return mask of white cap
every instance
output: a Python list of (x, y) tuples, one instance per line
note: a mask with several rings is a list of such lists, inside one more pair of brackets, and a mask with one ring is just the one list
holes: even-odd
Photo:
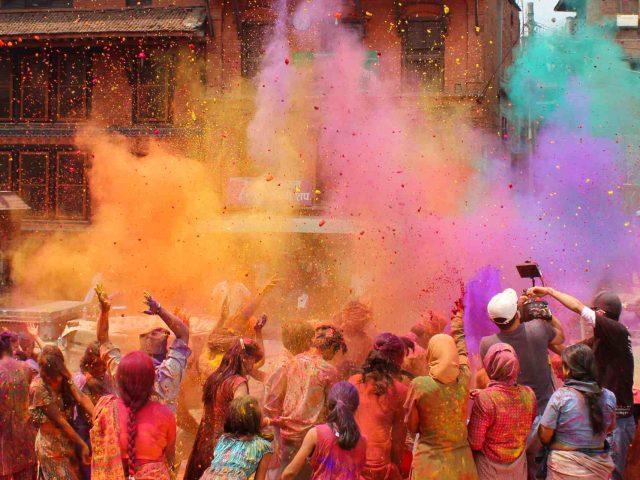
[(518, 307), (518, 295), (515, 290), (509, 288), (494, 296), (489, 302), (487, 306), (487, 311), (492, 320), (499, 318), (508, 322), (515, 317)]

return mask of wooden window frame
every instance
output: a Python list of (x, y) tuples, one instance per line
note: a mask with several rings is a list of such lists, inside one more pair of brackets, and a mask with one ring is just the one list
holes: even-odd
[(44, 186), (45, 190), (45, 204), (44, 213), (40, 214), (35, 214), (33, 207), (29, 205), (34, 213), (33, 218), (38, 219), (49, 219), (51, 214), (50, 193), (50, 170), (51, 152), (48, 150), (41, 149), (43, 150), (20, 150), (18, 153), (18, 192), (22, 197), (23, 191), (23, 155), (46, 155), (45, 176), (45, 180), (44, 184), (28, 185), (30, 187), (39, 187)]
[[(445, 40), (443, 37), (441, 46), (436, 53), (427, 46), (426, 48), (412, 48), (408, 45), (411, 32), (409, 28), (427, 29), (429, 25), (434, 26), (441, 22), (441, 32), (443, 36), (446, 32), (446, 24), (441, 20), (433, 20), (427, 19), (413, 18), (403, 20), (403, 24), (405, 31), (401, 40), (401, 59), (403, 83), (407, 83), (408, 70), (412, 70), (411, 65), (417, 65), (421, 62), (429, 63), (429, 58), (437, 59), (441, 66), (439, 76), (439, 81), (436, 88), (426, 88), (434, 93), (441, 93), (444, 91), (445, 63)], [(424, 81), (420, 81), (418, 86), (423, 87), (427, 85)]]
[[(89, 223), (91, 215), (91, 203), (89, 178), (90, 156), (87, 151), (79, 150), (73, 145), (65, 144), (61, 145), (51, 144), (36, 146), (29, 146), (22, 144), (15, 144), (11, 145), (4, 145), (0, 151), (0, 157), (9, 158), (10, 165), (9, 169), (10, 181), (9, 190), (18, 192), (29, 205), (28, 199), (24, 195), (26, 190), (30, 187), (44, 188), (44, 197), (46, 209), (39, 213), (33, 210), (27, 213), (25, 220), (37, 222), (56, 222)], [(46, 155), (46, 181), (35, 184), (24, 183), (23, 173), (24, 155)], [(82, 158), (83, 163), (82, 184), (76, 183), (62, 183), (60, 177), (63, 155), (69, 155)], [(61, 190), (65, 187), (78, 187), (83, 189), (82, 204), (82, 210), (70, 215), (63, 215), (60, 209)]]
[[(92, 94), (92, 66), (91, 50), (83, 48), (60, 48), (48, 49), (30, 49), (9, 53), (8, 57), (11, 63), (11, 74), (12, 78), (9, 82), (11, 101), (10, 117), (0, 118), (0, 123), (74, 123), (86, 121), (90, 117)], [(46, 69), (46, 83), (45, 100), (46, 106), (45, 117), (40, 117), (29, 118), (25, 117), (25, 84), (23, 80), (23, 74), (28, 63), (34, 59), (36, 53), (40, 53), (39, 61), (43, 62)], [(65, 87), (75, 87), (77, 95), (82, 95), (82, 109), (78, 109), (79, 114), (72, 116), (62, 116), (62, 92)], [(71, 83), (63, 84), (65, 62), (69, 61), (69, 56), (76, 56), (83, 69), (84, 79), (79, 83)]]
[[(272, 23), (266, 22), (253, 22), (245, 21), (241, 23), (240, 40), (240, 62), (241, 76), (249, 79), (254, 78), (260, 71), (260, 65), (264, 56), (261, 52), (264, 48), (265, 44), (265, 40), (268, 36), (269, 30), (274, 27)], [(256, 51), (256, 45), (247, 45), (248, 41), (252, 36), (248, 31), (254, 29), (262, 29), (261, 45), (259, 45), (258, 54), (252, 59), (247, 53)]]
[[(69, 50), (57, 52), (55, 70), (54, 74), (55, 78), (55, 115), (53, 115), (54, 121), (62, 123), (71, 123), (86, 120), (89, 116), (89, 88), (90, 64), (84, 49), (78, 50)], [(62, 62), (64, 61), (65, 53), (69, 56), (78, 54), (82, 57), (81, 60), (84, 66), (84, 83), (76, 85), (81, 91), (82, 97), (83, 115), (74, 117), (61, 117), (61, 88), (72, 86), (73, 84), (62, 85)]]
[(9, 117), (0, 117), (0, 121), (9, 122), (14, 119), (14, 107), (15, 103), (14, 98), (15, 91), (14, 89), (15, 73), (14, 69), (15, 65), (14, 60), (12, 56), (9, 52), (3, 52), (5, 53), (1, 56), (9, 62), (9, 71), (10, 71), (8, 80), (9, 98)]
[(23, 63), (25, 60), (29, 60), (35, 57), (30, 55), (21, 55), (18, 60), (19, 80), (19, 95), (20, 99), (19, 110), (19, 120), (22, 122), (48, 122), (52, 120), (50, 99), (51, 97), (51, 67), (49, 62), (45, 61), (45, 57), (50, 56), (49, 52), (41, 52), (44, 54), (39, 59), (43, 63), (47, 80), (45, 90), (45, 106), (44, 117), (24, 118), (24, 84)]
[[(88, 186), (87, 176), (88, 156), (85, 152), (72, 151), (68, 150), (56, 150), (55, 154), (56, 158), (55, 183), (54, 181), (55, 195), (54, 201), (55, 207), (55, 219), (64, 220), (71, 220), (84, 221), (88, 220), (89, 207)], [(80, 218), (72, 216), (66, 216), (60, 213), (60, 204), (59, 200), (60, 196), (60, 189), (66, 187), (83, 187), (82, 214)], [(82, 158), (83, 165), (82, 184), (60, 183), (60, 176), (61, 156), (64, 155), (78, 156)]]
[(8, 175), (7, 184), (0, 183), (0, 191), (5, 190), (12, 190), (12, 181), (13, 173), (12, 175), (13, 161), (13, 156), (11, 151), (5, 150), (0, 152), (0, 160), (2, 157), (6, 157), (8, 166), (8, 172), (7, 170)]
[(150, 118), (142, 117), (140, 113), (141, 107), (141, 102), (143, 86), (140, 81), (143, 66), (142, 62), (146, 61), (146, 59), (142, 59), (137, 62), (134, 73), (133, 117), (133, 124), (152, 125), (162, 125), (172, 123), (172, 105), (174, 81), (174, 62), (169, 57), (171, 53), (162, 51), (158, 49), (152, 51), (151, 55), (158, 54), (162, 57), (163, 66), (166, 68), (166, 78), (165, 85), (150, 85), (145, 88), (158, 88), (164, 87), (164, 92), (166, 100), (165, 116), (162, 118)]

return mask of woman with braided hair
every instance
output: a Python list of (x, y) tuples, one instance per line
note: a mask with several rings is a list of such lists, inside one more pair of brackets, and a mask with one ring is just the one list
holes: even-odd
[(134, 351), (124, 356), (119, 365), (116, 376), (118, 396), (109, 395), (101, 398), (96, 407), (94, 417), (94, 425), (91, 431), (91, 440), (93, 448), (92, 467), (92, 480), (171, 480), (169, 465), (173, 465), (175, 449), (176, 429), (175, 417), (169, 407), (150, 400), (155, 380), (155, 368), (150, 356), (140, 351)]
[(608, 433), (612, 432), (616, 424), (616, 397), (612, 392), (599, 386), (597, 379), (596, 361), (592, 349), (582, 343), (567, 347), (561, 354), (565, 376), (564, 386), (553, 393), (542, 416), (538, 432), (539, 437), (543, 445), (547, 445), (550, 451), (547, 462), (547, 480), (558, 480), (588, 478), (594, 480), (604, 480), (609, 478), (614, 468), (614, 464), (605, 441)]

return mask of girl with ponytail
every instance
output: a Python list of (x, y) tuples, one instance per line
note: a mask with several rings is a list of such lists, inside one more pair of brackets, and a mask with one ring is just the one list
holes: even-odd
[(91, 439), (94, 451), (92, 466), (92, 480), (171, 480), (169, 465), (173, 465), (175, 452), (176, 422), (172, 411), (166, 406), (151, 400), (155, 379), (155, 369), (151, 357), (144, 352), (134, 351), (123, 357), (116, 374), (117, 396), (109, 395), (101, 398), (96, 406)]
[(562, 353), (563, 370), (565, 375), (564, 385), (552, 395), (541, 419), (538, 434), (542, 443), (549, 446), (550, 451), (547, 462), (548, 474), (547, 479), (558, 479), (589, 478), (595, 480), (603, 480), (608, 479), (614, 467), (605, 439), (608, 433), (612, 432), (616, 424), (616, 398), (612, 392), (598, 386), (596, 362), (592, 349), (583, 344), (568, 346)]
[(327, 403), (328, 410), (327, 423), (315, 426), (307, 433), (300, 449), (292, 461), (286, 468), (281, 476), (282, 480), (294, 479), (303, 467), (308, 458), (313, 470), (311, 480), (358, 480), (365, 465), (366, 457), (366, 440), (361, 434), (355, 419), (355, 414), (359, 405), (359, 398), (357, 388), (350, 383), (342, 381), (335, 384), (329, 392)]

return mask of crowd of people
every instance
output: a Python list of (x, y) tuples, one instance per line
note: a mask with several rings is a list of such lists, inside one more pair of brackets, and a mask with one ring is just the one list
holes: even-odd
[[(156, 328), (140, 335), (140, 349), (123, 355), (109, 337), (110, 300), (100, 285), (96, 290), (100, 311), (95, 342), (88, 345), (75, 375), (68, 370), (62, 350), (49, 344), (36, 349), (37, 338), (6, 331), (0, 334), (0, 480), (224, 480), (306, 479), (323, 480), (411, 480), (640, 479), (640, 434), (636, 429), (633, 394), (633, 356), (629, 330), (619, 321), (623, 305), (615, 293), (601, 292), (588, 307), (574, 297), (547, 287), (534, 287), (521, 296), (510, 288), (492, 297), (486, 310), (496, 327), (496, 333), (481, 339), (478, 358), (469, 354), (465, 337), (464, 290), (453, 306), (449, 323), (434, 314), (414, 326), (406, 335), (369, 332), (372, 311), (364, 304), (353, 300), (328, 323), (286, 322), (282, 327), (283, 351), (271, 372), (265, 372), (265, 343), (261, 335), (268, 318), (253, 315), (272, 283), (230, 316), (227, 304), (199, 358), (191, 360), (189, 317), (183, 312), (166, 310), (150, 295), (145, 293), (146, 314), (160, 317), (167, 328)], [(554, 316), (537, 318), (523, 312), (528, 300), (550, 297), (577, 314), (593, 329), (593, 337), (568, 346), (561, 324)], [(203, 417), (197, 422), (185, 406), (185, 383), (194, 384), (201, 393)], [(194, 429), (195, 441), (187, 459), (175, 455), (178, 429)], [(251, 396), (250, 382), (264, 384), (263, 395)], [(552, 356), (562, 368), (553, 368)]]

